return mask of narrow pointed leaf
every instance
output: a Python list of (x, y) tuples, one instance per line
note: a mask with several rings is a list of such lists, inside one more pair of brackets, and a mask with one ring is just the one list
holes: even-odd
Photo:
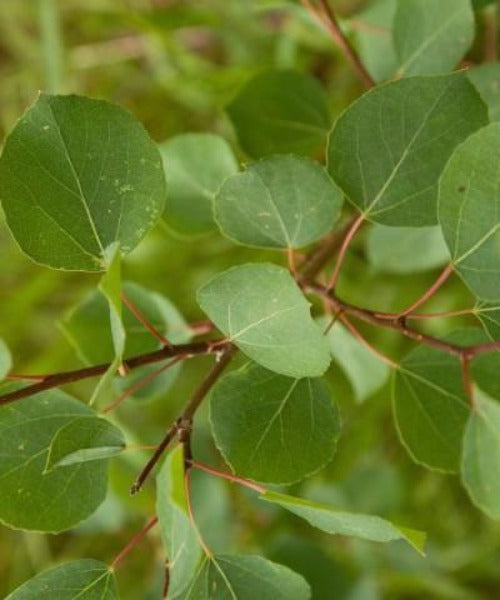
[(179, 445), (168, 455), (163, 464), (156, 480), (157, 492), (156, 506), (163, 543), (166, 551), (170, 567), (169, 599), (177, 599), (186, 588), (196, 572), (202, 556), (202, 551), (197, 537), (189, 518), (188, 508), (184, 480), (184, 456), (182, 446)]
[(392, 226), (410, 226), (417, 227), (436, 224), (437, 220), (436, 200), (438, 179), (448, 159), (457, 145), (479, 128), (488, 122), (487, 109), (477, 92), (463, 73), (436, 77), (415, 77), (393, 82), (374, 88), (349, 107), (338, 119), (329, 137), (328, 169), (333, 178), (353, 204), (373, 221)]
[(239, 475), (260, 481), (276, 483), (289, 483), (302, 479), (325, 465), (333, 457), (340, 428), (338, 409), (326, 384), (320, 379), (295, 379), (282, 376), (251, 363), (238, 371), (230, 373), (220, 380), (213, 389), (210, 402), (210, 419), (216, 444), (233, 471)]
[(164, 215), (165, 222), (175, 231), (185, 235), (199, 235), (216, 229), (213, 217), (212, 203), (214, 195), (224, 180), (238, 171), (238, 164), (228, 143), (221, 137), (212, 134), (200, 133), (202, 134), (189, 133), (180, 135), (170, 139), (161, 145), (160, 149), (163, 159), (168, 188), (168, 192)]
[(12, 367), (12, 357), (9, 349), (3, 340), (0, 337), (0, 381), (4, 379), (9, 372)]
[(338, 510), (326, 505), (295, 497), (270, 491), (267, 491), (260, 497), (264, 500), (279, 505), (307, 521), (312, 525), (328, 533), (350, 536), (377, 542), (388, 542), (403, 539), (421, 554), (423, 554), (426, 535), (422, 532), (399, 526), (377, 516), (349, 512)]
[(399, 62), (398, 76), (403, 77), (414, 75), (430, 75), (443, 73), (453, 70), (471, 46), (475, 36), (475, 17), (469, 0), (405, 0), (399, 0), (393, 24), (394, 43)]
[(342, 194), (332, 181), (322, 166), (309, 159), (289, 155), (271, 157), (251, 164), (245, 171), (226, 180), (216, 195), (214, 204), (215, 218), (223, 234), (235, 241), (250, 246), (278, 248), (300, 248), (317, 240), (327, 233), (338, 219), (343, 200)]
[(54, 436), (49, 446), (45, 468), (46, 472), (58, 467), (90, 461), (103, 460), (120, 453), (125, 447), (125, 440), (120, 429), (104, 419), (91, 416), (83, 416), (74, 419), (59, 429)]
[(35, 261), (54, 268), (73, 270), (100, 271), (106, 268), (105, 249), (116, 241), (124, 254), (132, 250), (161, 217), (166, 191), (164, 176), (158, 149), (142, 126), (126, 111), (104, 101), (75, 96), (52, 96), (41, 94), (37, 101), (24, 115), (7, 138), (0, 162), (0, 197), (8, 225), (21, 248)]
[(232, 268), (216, 276), (198, 291), (198, 303), (215, 325), (249, 357), (259, 364), (275, 372), (295, 378), (318, 377), (324, 373), (330, 362), (328, 345), (319, 328), (310, 317), (310, 306), (288, 271), (275, 265), (262, 263), (244, 265)]
[(85, 405), (59, 390), (51, 390), (30, 398), (20, 400), (15, 403), (0, 407), (0, 478), (2, 482), (0, 489), (0, 521), (13, 528), (51, 532), (58, 532), (72, 527), (93, 513), (105, 498), (107, 484), (107, 465), (105, 461), (93, 461), (61, 467), (45, 473), (48, 452), (55, 434), (65, 425), (77, 418), (93, 416), (93, 412)]
[(93, 393), (90, 404), (93, 404), (107, 384), (111, 381), (122, 363), (126, 339), (126, 332), (122, 320), (122, 309), (121, 292), (122, 288), (121, 273), (121, 258), (118, 244), (116, 242), (106, 249), (105, 258), (107, 270), (101, 279), (98, 287), (108, 301), (110, 326), (114, 352), (113, 359), (104, 375), (101, 378)]
[(500, 519), (500, 404), (486, 395), (481, 390), (475, 389), (475, 404), (468, 421), (464, 437), (461, 470), (462, 480), (474, 503), (493, 519)]
[(287, 567), (274, 563), (259, 556), (247, 555), (215, 555), (210, 558), (205, 558), (200, 569), (187, 590), (180, 598), (184, 600), (256, 600), (307, 600), (311, 597), (309, 585), (302, 577)]
[(475, 295), (482, 300), (493, 301), (500, 299), (500, 172), (498, 168), (498, 156), (500, 152), (500, 123), (492, 123), (471, 136), (455, 150), (442, 175), (439, 188), (439, 219), (456, 271)]
[(370, 264), (379, 272), (399, 274), (414, 273), (435, 269), (443, 266), (450, 261), (450, 254), (447, 246), (444, 241), (440, 226), (422, 227), (389, 227), (376, 224), (369, 230), (367, 238), (367, 253)]
[(324, 90), (317, 80), (308, 75), (290, 70), (267, 70), (255, 76), (243, 87), (227, 109), (230, 118), (235, 128), (241, 146), (251, 157), (259, 157), (271, 154), (291, 152), (308, 155), (314, 152), (324, 144), (331, 123), (328, 99)]
[(92, 559), (83, 559), (77, 561), (66, 563), (43, 572), (26, 582), (9, 595), (5, 600), (118, 600), (119, 596), (115, 576), (106, 564)]

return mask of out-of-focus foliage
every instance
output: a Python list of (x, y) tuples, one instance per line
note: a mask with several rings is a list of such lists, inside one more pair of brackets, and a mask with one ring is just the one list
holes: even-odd
[[(254, 74), (267, 69), (296, 69), (318, 79), (326, 90), (332, 122), (363, 90), (338, 50), (296, 1), (261, 0), (1, 0), (0, 5), (0, 142), (40, 91), (88, 95), (121, 104), (143, 123), (154, 140), (161, 143), (186, 132), (208, 132), (224, 136), (241, 162), (248, 159), (224, 110)], [(394, 523), (406, 523), (430, 533), (425, 560), (401, 542), (385, 546), (321, 533), (274, 505), (257, 500), (251, 493), (196, 472), (192, 485), (199, 500), (194, 507), (202, 532), (216, 552), (258, 554), (294, 569), (311, 583), (314, 599), (364, 600), (409, 599), (491, 600), (500, 590), (500, 527), (477, 510), (454, 477), (432, 472), (410, 461), (391, 421), (390, 386), (387, 381), (359, 405), (359, 393), (341, 361), (334, 362), (329, 383), (341, 406), (343, 430), (333, 462), (318, 474), (288, 490), (290, 494), (348, 511), (375, 513)], [(81, 367), (81, 361), (56, 323), (98, 285), (96, 275), (40, 269), (23, 255), (2, 223), (0, 230), (0, 336), (9, 347), (18, 372), (49, 372)], [(110, 494), (97, 513), (70, 532), (51, 537), (0, 527), (0, 596), (49, 566), (88, 556), (108, 564), (155, 508), (153, 485), (131, 500), (128, 488), (149, 455), (139, 450), (124, 452), (111, 463)], [(276, 258), (276, 252), (235, 246), (217, 233), (187, 241), (160, 223), (122, 264), (123, 277), (162, 294), (182, 309), (189, 322), (204, 318), (196, 304), (195, 290), (216, 273), (238, 264)], [(362, 232), (348, 257), (339, 282), (339, 292), (349, 300), (381, 310), (396, 310), (409, 305), (436, 277), (413, 266), (395, 276), (375, 255), (374, 242)], [(344, 25), (379, 80), (390, 76), (398, 65), (389, 31), (395, 9), (382, 1), (341, 0), (335, 3)], [(148, 403), (126, 402), (114, 416), (131, 444), (155, 444), (205, 372), (208, 361), (184, 364), (182, 374), (164, 395)], [(123, 599), (147, 600), (160, 597), (163, 582), (161, 541), (158, 531), (116, 573)], [(465, 60), (481, 63), (486, 52), (491, 57), (491, 32), (495, 27), (495, 7), (485, 1), (475, 1), (478, 38)], [(453, 310), (473, 305), (472, 295), (458, 279), (430, 301), (426, 311)], [(484, 416), (468, 423), (468, 440), (497, 450), (488, 424), (499, 417), (485, 398)], [(206, 406), (199, 414), (195, 442), (196, 454), (215, 464), (223, 464), (208, 434), (208, 412)], [(367, 329), (370, 341), (392, 356), (411, 347), (396, 334)], [(478, 470), (464, 455), (466, 484), (474, 501), (489, 507), (495, 499), (477, 484)], [(466, 317), (424, 324), (424, 329), (442, 337), (458, 325), (476, 323)], [(493, 114), (496, 109), (495, 73), (485, 81), (480, 73), (478, 87)], [(90, 381), (67, 387), (79, 398), (89, 398), (95, 385)], [(61, 468), (94, 470), (92, 461)], [(0, 370), (11, 361), (1, 346)], [(165, 519), (162, 532), (172, 524)]]

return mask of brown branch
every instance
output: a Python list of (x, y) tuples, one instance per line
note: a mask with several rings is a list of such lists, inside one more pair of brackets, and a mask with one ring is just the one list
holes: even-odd
[(363, 212), (353, 221), (351, 226), (348, 230), (341, 244), (337, 261), (333, 272), (327, 287), (328, 290), (334, 290), (347, 252), (356, 234), (362, 225), (365, 219)]
[[(189, 454), (189, 448), (190, 434), (192, 427), (192, 421), (196, 411), (209, 391), (219, 378), (231, 360), (236, 348), (230, 344), (224, 349), (218, 351), (217, 362), (186, 404), (181, 415), (172, 425), (141, 472), (132, 486), (130, 492), (133, 495), (139, 492), (151, 472), (160, 459), (166, 449), (177, 435)], [(187, 460), (191, 460), (191, 456), (187, 456)]]
[(397, 317), (389, 319), (386, 315), (382, 316), (378, 313), (346, 302), (337, 297), (334, 293), (329, 292), (326, 287), (317, 283), (311, 283), (303, 285), (304, 291), (312, 293), (326, 300), (336, 312), (342, 312), (374, 325), (398, 331), (407, 337), (417, 342), (422, 343), (458, 357), (460, 359), (465, 356), (469, 360), (480, 354), (496, 351), (500, 351), (500, 341), (484, 343), (466, 347), (453, 344), (432, 336), (424, 334), (408, 326), (405, 318), (401, 318)]
[(137, 533), (131, 539), (115, 558), (109, 567), (110, 571), (114, 571), (121, 562), (146, 535), (158, 522), (158, 517), (156, 516), (149, 520), (143, 528)]
[(334, 231), (324, 238), (322, 242), (307, 256), (304, 262), (299, 268), (298, 278), (303, 282), (313, 280), (319, 273), (327, 262), (340, 248), (345, 237), (357, 219), (358, 217), (356, 216), (351, 219), (341, 231)]
[(257, 492), (263, 494), (267, 491), (264, 487), (259, 485), (254, 482), (247, 479), (241, 478), (235, 475), (214, 469), (204, 464), (195, 461), (191, 459), (188, 461), (190, 465), (195, 468), (206, 472), (216, 476), (241, 485)]
[[(111, 363), (106, 363), (98, 365), (70, 371), (42, 376), (43, 380), (28, 386), (0, 396), (0, 405), (7, 404), (16, 400), (31, 396), (40, 392), (73, 382), (105, 374)], [(131, 370), (146, 365), (162, 361), (180, 355), (187, 356), (219, 353), (226, 347), (231, 345), (227, 342), (216, 343), (215, 347), (213, 341), (182, 344), (162, 348), (146, 354), (133, 357), (123, 361), (125, 368)]]
[(172, 346), (171, 342), (157, 330), (140, 309), (122, 292), (121, 295), (121, 299), (123, 303), (127, 308), (143, 326), (144, 326), (146, 330), (150, 332), (152, 336), (166, 346)]
[(314, 6), (311, 0), (302, 0), (303, 6), (324, 25), (330, 36), (351, 63), (361, 80), (367, 88), (371, 88), (375, 86), (375, 82), (363, 64), (358, 54), (341, 29), (334, 12), (327, 0), (317, 0), (317, 6)]

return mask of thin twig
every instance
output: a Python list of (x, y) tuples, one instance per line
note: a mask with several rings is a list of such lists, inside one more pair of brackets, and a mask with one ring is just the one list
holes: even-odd
[[(218, 358), (216, 364), (201, 383), (185, 406), (182, 413), (167, 431), (165, 436), (156, 449), (154, 453), (141, 472), (132, 486), (130, 492), (133, 495), (139, 492), (151, 472), (160, 459), (166, 449), (173, 439), (179, 434), (180, 441), (183, 442), (185, 449), (189, 449), (189, 435), (191, 430), (193, 417), (206, 395), (219, 378), (229, 363), (236, 349), (231, 344), (222, 352), (222, 356)], [(188, 455), (188, 459), (192, 458)]]
[(171, 342), (157, 330), (154, 326), (147, 318), (141, 310), (122, 292), (121, 297), (122, 302), (135, 317), (152, 335), (154, 337), (162, 343), (162, 345), (170, 347), (172, 346)]
[[(105, 373), (111, 364), (106, 363), (98, 365), (70, 371), (40, 376), (43, 379), (39, 382), (0, 396), (0, 405), (6, 404), (22, 398), (28, 397), (43, 391), (88, 378), (96, 377)], [(163, 348), (149, 353), (133, 357), (122, 362), (128, 371), (141, 366), (162, 361), (172, 357), (182, 355), (186, 356), (221, 353), (225, 346), (231, 345), (227, 342), (209, 341), (186, 344), (181, 344)]]
[(361, 80), (367, 88), (371, 88), (375, 86), (375, 82), (363, 64), (358, 54), (345, 35), (340, 27), (334, 12), (327, 0), (318, 0), (318, 5), (314, 6), (311, 0), (302, 0), (303, 6), (324, 25), (333, 40), (351, 63)]
[(181, 355), (174, 358), (161, 367), (143, 377), (134, 385), (121, 394), (117, 399), (102, 410), (102, 414), (106, 414), (118, 407), (122, 402), (147, 385), (177, 363), (187, 358), (185, 355)]
[(344, 238), (340, 247), (339, 253), (335, 267), (327, 287), (328, 290), (334, 290), (336, 285), (345, 256), (349, 247), (357, 232), (363, 223), (365, 218), (364, 214), (362, 212), (352, 223)]
[(266, 492), (265, 488), (253, 482), (246, 479), (241, 478), (237, 476), (214, 469), (204, 464), (197, 462), (193, 460), (190, 460), (189, 463), (194, 468), (201, 470), (219, 477), (241, 485), (262, 494)]
[(467, 347), (459, 346), (420, 332), (408, 326), (405, 318), (396, 318), (390, 319), (375, 312), (368, 309), (353, 305), (342, 300), (323, 286), (318, 283), (304, 284), (303, 288), (306, 292), (310, 292), (327, 301), (335, 311), (342, 311), (361, 320), (374, 325), (398, 331), (407, 337), (413, 340), (430, 346), (460, 358), (464, 355), (470, 359), (480, 354), (496, 351), (500, 351), (500, 341), (483, 343)]
[(116, 569), (116, 568), (131, 551), (146, 535), (158, 522), (158, 518), (159, 517), (155, 516), (150, 519), (142, 529), (132, 537), (132, 538), (118, 554), (108, 568), (112, 571)]
[(398, 369), (399, 365), (394, 361), (380, 352), (380, 351), (370, 344), (353, 324), (349, 320), (346, 316), (341, 314), (340, 319), (342, 322), (356, 339), (366, 348), (378, 358), (382, 362), (394, 369)]
[(403, 311), (394, 316), (401, 318), (406, 317), (414, 312), (418, 308), (427, 302), (441, 287), (447, 280), (453, 272), (453, 264), (448, 264), (440, 274), (434, 283), (413, 303), (409, 307)]

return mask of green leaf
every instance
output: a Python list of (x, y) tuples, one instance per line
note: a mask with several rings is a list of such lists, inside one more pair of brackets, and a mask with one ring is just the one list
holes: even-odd
[(92, 416), (83, 416), (75, 418), (63, 426), (55, 433), (48, 450), (45, 468), (46, 473), (54, 468), (91, 461), (106, 459), (120, 453), (125, 447), (125, 440), (120, 429), (104, 419)]
[(350, 25), (354, 32), (361, 61), (375, 81), (379, 82), (392, 77), (396, 71), (398, 64), (392, 37), (392, 28), (396, 6), (396, 0), (374, 0), (365, 10), (353, 16), (353, 21)]
[(469, 411), (468, 402), (463, 386), (461, 366), (458, 358), (442, 351), (424, 346), (419, 346), (406, 355), (394, 377), (393, 394), (393, 407), (396, 424), (402, 442), (414, 460), (430, 468), (448, 472), (456, 472), (459, 468), (461, 442)]
[(436, 77), (416, 77), (388, 83), (371, 90), (349, 107), (338, 119), (329, 137), (328, 169), (333, 178), (353, 204), (369, 218), (379, 223), (394, 226), (410, 226), (417, 227), (436, 224), (436, 200), (438, 179), (448, 159), (456, 146), (488, 121), (486, 106), (463, 73)]
[(301, 248), (319, 239), (331, 229), (339, 217), (343, 199), (342, 195), (321, 165), (306, 158), (289, 155), (269, 157), (252, 164), (242, 173), (233, 176), (225, 181), (215, 198), (215, 218), (223, 234), (235, 241), (249, 246), (279, 248)]
[(293, 153), (309, 155), (315, 152), (324, 144), (331, 122), (327, 95), (317, 80), (308, 75), (290, 70), (266, 70), (248, 81), (228, 107), (227, 111), (236, 131), (241, 146), (246, 153), (255, 158), (276, 153)]
[(122, 309), (121, 292), (122, 288), (121, 271), (121, 257), (118, 244), (115, 242), (105, 250), (106, 272), (101, 279), (99, 285), (99, 289), (103, 294), (108, 302), (111, 333), (114, 353), (113, 358), (107, 370), (100, 379), (91, 397), (90, 404), (93, 404), (107, 384), (111, 381), (122, 363), (126, 339), (126, 332), (122, 320)]
[(398, 274), (416, 273), (441, 267), (450, 262), (450, 256), (448, 248), (444, 241), (440, 226), (422, 227), (391, 227), (375, 224), (368, 232), (366, 249), (369, 262), (379, 272)]
[(154, 225), (161, 215), (165, 197), (165, 181), (158, 149), (142, 126), (126, 111), (104, 101), (75, 96), (52, 96), (41, 94), (38, 100), (24, 115), (7, 138), (0, 162), (1, 199), (9, 227), (24, 252), (37, 262), (59, 269), (95, 271), (105, 270), (105, 250), (114, 242), (118, 242), (122, 253), (130, 252)]
[(186, 493), (184, 481), (184, 458), (183, 449), (180, 444), (167, 456), (156, 479), (157, 490), (156, 507), (162, 538), (170, 565), (170, 573), (169, 598), (179, 598), (180, 594), (185, 590), (196, 572), (202, 556), (202, 551), (196, 533), (191, 524), (189, 517)]
[(78, 417), (93, 416), (93, 412), (86, 406), (59, 390), (52, 390), (0, 407), (0, 477), (2, 484), (0, 488), (0, 521), (13, 528), (51, 532), (58, 532), (71, 528), (94, 512), (104, 499), (107, 485), (107, 464), (103, 461), (80, 463), (55, 469), (45, 474), (47, 457), (53, 438), (60, 429)]
[(238, 164), (228, 143), (220, 136), (203, 133), (198, 134), (190, 133), (173, 137), (159, 147), (163, 159), (168, 188), (168, 193), (164, 216), (166, 223), (174, 230), (185, 235), (196, 235), (205, 233), (216, 229), (213, 218), (212, 204), (214, 195), (226, 177), (238, 172)]
[(0, 337), (0, 381), (4, 379), (11, 369), (12, 367), (12, 357), (8, 347)]
[[(451, 472), (459, 471), (460, 452), (464, 428), (470, 411), (469, 402), (464, 389), (461, 365), (458, 358), (442, 351), (424, 346), (420, 346), (409, 353), (403, 360), (395, 376), (393, 391), (394, 414), (401, 439), (414, 460), (431, 468)], [(470, 377), (488, 393), (500, 398), (500, 385), (497, 375), (500, 370), (500, 356), (497, 352), (478, 355), (470, 364)], [(460, 329), (446, 337), (445, 341), (464, 347), (488, 342), (488, 338), (479, 328)]]
[(187, 591), (181, 596), (182, 600), (256, 600), (307, 600), (311, 597), (309, 585), (302, 577), (288, 568), (269, 561), (259, 556), (247, 555), (216, 555), (205, 558), (196, 576), (191, 583)]
[[(342, 370), (350, 382), (357, 402), (362, 402), (382, 387), (387, 380), (390, 371), (387, 365), (383, 363), (369, 350), (350, 334), (344, 326), (337, 322), (326, 334), (334, 361)], [(328, 319), (322, 318), (317, 321), (324, 330), (328, 325)]]
[(273, 264), (260, 263), (234, 267), (216, 276), (200, 289), (197, 296), (200, 307), (223, 333), (241, 350), (254, 361), (275, 372), (295, 378), (321, 376), (326, 370), (330, 362), (328, 344), (310, 315), (310, 306), (288, 271)]
[(377, 516), (341, 511), (326, 505), (295, 497), (270, 491), (266, 491), (261, 497), (264, 500), (281, 506), (291, 512), (304, 519), (312, 525), (328, 533), (350, 536), (377, 542), (388, 542), (403, 539), (421, 554), (423, 554), (426, 535), (422, 532), (399, 526)]
[(455, 150), (442, 175), (439, 187), (439, 219), (456, 271), (475, 295), (481, 299), (489, 301), (500, 299), (500, 174), (498, 167), (498, 156), (500, 152), (500, 123), (492, 123), (471, 136)]
[(474, 407), (470, 415), (464, 435), (461, 469), (462, 480), (473, 502), (490, 517), (496, 519), (500, 519), (500, 407), (499, 403), (491, 399), (480, 390), (476, 388), (474, 394)]
[(500, 340), (500, 305), (496, 304), (491, 304), (480, 302), (475, 309), (475, 313), (480, 321), (485, 331), (491, 340)]
[(333, 457), (340, 428), (340, 419), (337, 405), (332, 401), (331, 394), (325, 382), (320, 379), (293, 379), (274, 373), (254, 364), (249, 364), (238, 371), (230, 373), (222, 378), (213, 389), (210, 402), (210, 419), (216, 444), (233, 471), (239, 475), (260, 481), (276, 483), (290, 483), (304, 478), (326, 465)]
[(482, 98), (488, 107), (489, 113), (490, 121), (500, 121), (500, 63), (497, 62), (493, 63), (488, 63), (471, 68), (467, 71), (467, 75), (480, 94)]
[(5, 600), (65, 600), (118, 600), (119, 596), (115, 576), (106, 564), (92, 559), (82, 559), (57, 566), (41, 573), (26, 582), (9, 595)]
[(423, 75), (433, 75), (453, 70), (472, 44), (475, 36), (475, 17), (469, 0), (406, 0), (399, 0), (394, 21), (394, 43), (399, 60), (398, 76)]
[[(91, 365), (113, 361), (114, 352), (110, 326), (108, 305), (102, 293), (94, 290), (67, 314), (60, 325), (65, 335), (84, 363)], [(123, 289), (126, 296), (141, 312), (159, 333), (166, 336), (172, 343), (187, 343), (191, 337), (192, 333), (185, 321), (175, 307), (167, 298), (140, 285), (130, 282), (124, 282)], [(159, 349), (162, 345), (138, 321), (128, 309), (124, 308), (122, 318), (126, 333), (126, 343), (123, 355), (125, 359)], [(181, 368), (180, 364), (170, 368), (134, 394), (135, 398), (143, 399), (153, 397), (168, 390), (175, 380)], [(149, 365), (134, 370), (124, 377), (117, 377), (114, 381), (115, 386), (120, 392), (129, 389), (141, 379), (158, 369), (158, 365)], [(97, 345), (95, 339), (100, 339)]]

